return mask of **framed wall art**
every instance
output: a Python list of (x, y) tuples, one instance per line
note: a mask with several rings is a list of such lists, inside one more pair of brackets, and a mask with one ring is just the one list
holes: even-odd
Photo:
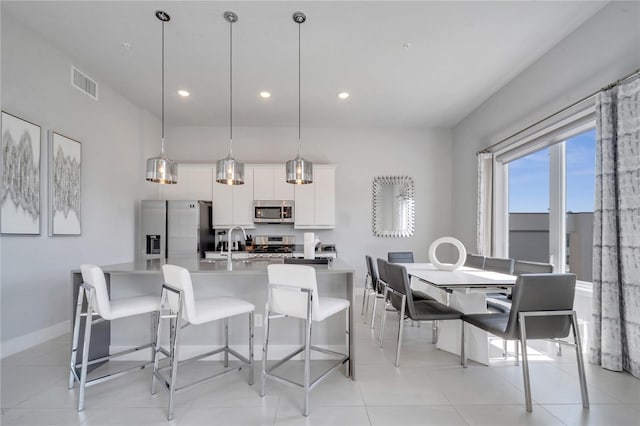
[(49, 230), (50, 236), (81, 235), (81, 143), (55, 132), (50, 132), (49, 157)]
[(2, 137), (2, 170), (0, 200), (0, 234), (40, 235), (40, 170), (41, 148), (41, 130), (39, 126), (12, 115), (3, 111), (1, 119)]

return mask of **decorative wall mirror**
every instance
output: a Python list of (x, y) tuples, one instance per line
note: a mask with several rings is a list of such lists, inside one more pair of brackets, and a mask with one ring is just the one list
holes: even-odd
[(413, 236), (414, 232), (414, 183), (412, 177), (402, 176), (380, 176), (373, 179), (372, 210), (372, 225), (374, 235), (380, 237), (406, 237)]

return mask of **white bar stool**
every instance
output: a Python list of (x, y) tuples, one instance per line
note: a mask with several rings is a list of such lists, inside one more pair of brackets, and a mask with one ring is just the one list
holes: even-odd
[[(253, 385), (253, 358), (254, 316), (255, 306), (247, 301), (232, 297), (216, 297), (196, 300), (190, 274), (187, 269), (173, 265), (163, 265), (164, 284), (162, 290), (162, 306), (161, 313), (158, 319), (156, 343), (154, 354), (151, 394), (156, 394), (156, 381), (159, 380), (169, 392), (169, 402), (167, 419), (172, 420), (174, 416), (174, 393), (194, 385), (199, 384), (224, 374), (241, 369), (246, 365), (250, 366), (248, 384)], [(225, 342), (224, 346), (214, 350), (179, 362), (179, 344), (181, 329), (190, 325), (197, 325), (221, 319), (224, 319)], [(224, 351), (224, 370), (180, 387), (176, 387), (178, 365), (199, 360), (219, 353)], [(249, 313), (249, 358), (245, 357), (229, 347), (229, 331), (228, 320), (231, 316)], [(161, 325), (160, 321), (167, 317), (170, 321), (170, 346), (168, 351), (160, 346)], [(159, 368), (159, 358), (158, 353), (162, 353), (169, 358), (169, 366)], [(243, 363), (238, 367), (229, 367), (229, 353)], [(166, 369), (170, 369), (170, 378), (166, 378), (160, 371)], [(182, 318), (183, 324), (179, 324)]]
[[(268, 266), (268, 292), (265, 313), (265, 332), (263, 349), (261, 383), (260, 395), (265, 396), (265, 382), (267, 377), (281, 383), (295, 385), (304, 389), (304, 397), (303, 416), (309, 416), (309, 392), (323, 379), (330, 373), (350, 360), (349, 334), (350, 302), (346, 299), (318, 296), (315, 268), (309, 266), (284, 264), (273, 264)], [(286, 317), (298, 318), (305, 321), (305, 331), (304, 344), (269, 368), (267, 366), (270, 325), (271, 320)], [(312, 322), (320, 322), (343, 310), (346, 310), (346, 325), (345, 329), (346, 343), (346, 354), (311, 345), (311, 336)], [(304, 363), (304, 374), (303, 383), (299, 383), (271, 372), (301, 353), (303, 353)], [(336, 363), (326, 370), (311, 383), (310, 378), (310, 350), (340, 357)]]
[[(153, 314), (152, 326), (156, 325), (160, 307), (160, 299), (156, 296), (145, 296), (116, 300), (110, 300), (104, 274), (101, 268), (95, 265), (87, 264), (81, 264), (83, 282), (80, 286), (77, 300), (70, 361), (69, 389), (73, 389), (75, 381), (79, 381), (78, 411), (84, 410), (85, 388), (120, 376), (135, 369), (142, 369), (151, 364), (153, 360), (122, 370), (89, 380), (87, 380), (88, 367), (95, 364), (105, 362), (112, 358), (155, 346), (153, 341), (149, 343), (127, 350), (89, 361), (89, 351), (92, 325), (96, 324), (105, 320), (111, 320), (149, 313)], [(76, 364), (79, 336), (82, 317), (85, 317), (84, 326), (84, 338), (81, 364)], [(86, 311), (82, 312), (83, 305), (85, 298), (87, 303)], [(156, 336), (155, 330), (152, 330), (152, 337)], [(100, 317), (94, 320), (94, 316)]]

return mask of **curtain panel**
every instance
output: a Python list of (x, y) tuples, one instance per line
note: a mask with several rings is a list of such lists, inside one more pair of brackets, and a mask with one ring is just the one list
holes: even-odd
[(591, 340), (590, 361), (610, 370), (628, 372), (640, 379), (640, 78), (636, 77), (631, 81), (600, 93), (596, 96), (596, 187), (594, 217), (593, 267), (593, 335)]
[(478, 153), (477, 158), (478, 164), (477, 219), (477, 249), (476, 253), (486, 256), (492, 256), (493, 224), (494, 220), (493, 213), (493, 177), (494, 153)]

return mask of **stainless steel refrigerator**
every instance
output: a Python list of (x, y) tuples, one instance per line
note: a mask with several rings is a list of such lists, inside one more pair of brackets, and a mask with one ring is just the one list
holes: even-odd
[(142, 200), (139, 239), (140, 248), (139, 252), (142, 258), (160, 258), (193, 256), (204, 257), (204, 251), (215, 249), (215, 236), (212, 227), (212, 203), (207, 201), (193, 200), (184, 201), (178, 200)]

